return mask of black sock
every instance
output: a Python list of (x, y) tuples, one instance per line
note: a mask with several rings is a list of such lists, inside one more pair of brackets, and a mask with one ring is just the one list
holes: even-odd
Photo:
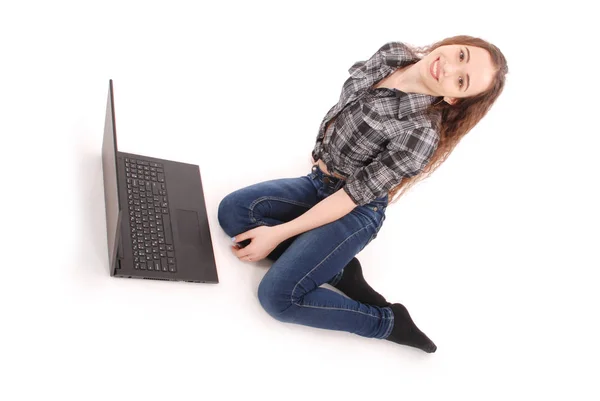
[(346, 266), (343, 271), (343, 274), (340, 281), (333, 286), (346, 294), (350, 298), (363, 303), (382, 307), (391, 305), (384, 297), (373, 289), (364, 279), (360, 263), (355, 256)]
[(394, 314), (394, 325), (391, 333), (387, 340), (400, 344), (415, 347), (429, 353), (436, 352), (437, 346), (416, 326), (406, 308), (402, 304), (396, 303), (390, 306)]

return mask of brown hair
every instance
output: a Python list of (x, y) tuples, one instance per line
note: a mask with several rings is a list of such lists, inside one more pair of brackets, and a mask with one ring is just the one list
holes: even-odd
[[(445, 102), (435, 102), (428, 108), (427, 113), (441, 115), (437, 129), (440, 139), (437, 147), (426, 166), (416, 176), (403, 178), (400, 184), (393, 188), (388, 193), (389, 203), (393, 203), (418, 182), (430, 176), (446, 159), (460, 141), (487, 113), (502, 92), (505, 84), (505, 77), (508, 72), (507, 60), (497, 47), (479, 38), (463, 35), (450, 37), (426, 47), (408, 46), (420, 59), (438, 47), (449, 45), (469, 45), (482, 48), (489, 52), (493, 63), (497, 70), (490, 88), (484, 92), (475, 96), (466, 98), (458, 98), (453, 106)], [(395, 199), (394, 195), (403, 190)]]

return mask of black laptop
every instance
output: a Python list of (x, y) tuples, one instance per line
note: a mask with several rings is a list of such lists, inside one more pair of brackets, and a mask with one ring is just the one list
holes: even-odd
[(110, 79), (103, 141), (102, 156), (110, 272), (111, 276), (133, 278), (211, 283), (218, 283), (218, 278), (205, 204), (199, 166), (121, 152), (117, 148), (113, 83)]

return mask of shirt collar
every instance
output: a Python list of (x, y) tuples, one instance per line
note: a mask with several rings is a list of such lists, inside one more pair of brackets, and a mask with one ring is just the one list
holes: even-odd
[[(405, 117), (408, 114), (424, 110), (436, 101), (437, 97), (426, 94), (412, 93), (406, 93), (396, 89), (395, 92), (397, 97), (400, 99), (398, 113), (399, 118)], [(387, 54), (384, 58), (384, 63), (387, 65), (396, 69), (418, 62), (420, 60), (405, 43), (399, 43), (400, 45), (396, 51)]]
[[(375, 71), (372, 70), (370, 74), (365, 72), (363, 68), (359, 68), (365, 63), (363, 62), (357, 63), (349, 70), (353, 78), (360, 79), (369, 77), (373, 81), (379, 81), (384, 76), (388, 75), (397, 69), (417, 62), (420, 60), (407, 45), (401, 42), (397, 42), (399, 46), (392, 47), (390, 51), (382, 54), (381, 63)], [(395, 93), (399, 100), (398, 117), (403, 118), (407, 115), (424, 110), (438, 99), (432, 95), (413, 93), (406, 93), (400, 90), (394, 89)], [(367, 89), (371, 84), (370, 82)]]
[(399, 42), (398, 43), (400, 46), (393, 48), (391, 52), (387, 53), (383, 56), (383, 63), (391, 67), (396, 68), (400, 68), (413, 63), (419, 61), (419, 59), (406, 44)]

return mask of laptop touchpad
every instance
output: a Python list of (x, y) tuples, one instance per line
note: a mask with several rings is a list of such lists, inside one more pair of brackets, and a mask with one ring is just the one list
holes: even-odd
[(197, 213), (196, 211), (192, 211), (180, 209), (176, 210), (178, 232), (180, 240), (183, 244), (197, 246), (201, 244), (201, 236)]

